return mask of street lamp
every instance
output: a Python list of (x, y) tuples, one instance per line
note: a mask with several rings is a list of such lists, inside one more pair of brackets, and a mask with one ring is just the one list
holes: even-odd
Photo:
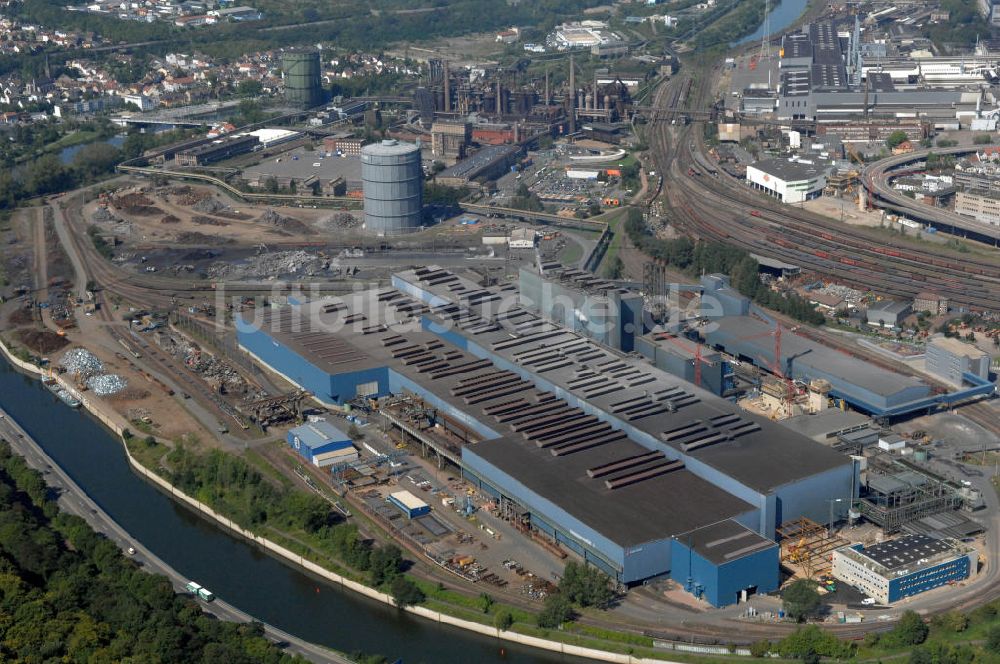
[(844, 501), (840, 498), (836, 498), (834, 499), (826, 499), (829, 504), (829, 516), (828, 533), (828, 537), (832, 538), (833, 534), (833, 526), (834, 520), (833, 509), (834, 503), (839, 503)]

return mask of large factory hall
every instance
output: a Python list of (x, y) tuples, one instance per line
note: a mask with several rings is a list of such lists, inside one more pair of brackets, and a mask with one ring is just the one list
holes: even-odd
[(646, 362), (544, 318), (519, 303), (516, 284), (485, 287), (445, 269), (424, 267), (395, 274), (390, 288), (260, 310), (237, 323), (239, 344), (260, 362), (311, 393), (330, 408), (356, 401), (410, 393), (435, 409), (445, 426), (461, 428), (463, 440), (456, 460), (466, 481), (496, 501), (505, 517), (523, 532), (545, 538), (605, 572), (624, 587), (668, 575), (686, 590), (716, 607), (735, 603), (751, 594), (778, 590), (780, 552), (776, 537), (781, 524), (803, 521), (826, 523), (831, 512), (841, 519), (859, 492), (857, 462), (844, 454), (701, 389)]

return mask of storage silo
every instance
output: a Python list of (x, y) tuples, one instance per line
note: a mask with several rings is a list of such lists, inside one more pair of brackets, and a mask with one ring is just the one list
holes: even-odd
[(361, 152), (365, 221), (365, 230), (382, 235), (397, 234), (419, 230), (422, 222), (422, 204), (423, 182), (420, 146), (390, 139), (363, 147)]
[(285, 89), (285, 98), (288, 103), (303, 108), (311, 108), (322, 104), (324, 100), (321, 78), (320, 55), (317, 50), (295, 50), (282, 53), (282, 66)]

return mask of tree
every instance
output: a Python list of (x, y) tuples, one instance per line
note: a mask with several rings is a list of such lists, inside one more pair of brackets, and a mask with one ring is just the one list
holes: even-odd
[(995, 654), (1000, 654), (1000, 625), (992, 625), (986, 635), (986, 640), (984, 646), (987, 650)]
[(889, 135), (886, 139), (886, 145), (889, 149), (893, 149), (908, 140), (908, 137), (905, 131), (897, 130), (889, 134)]
[(815, 582), (809, 579), (799, 579), (790, 584), (783, 594), (783, 608), (790, 617), (798, 622), (802, 622), (816, 611), (820, 604), (820, 597)]
[(890, 643), (896, 646), (912, 646), (921, 644), (926, 640), (929, 632), (928, 626), (916, 612), (908, 609), (901, 617), (894, 628), (883, 637), (883, 643)]
[(96, 142), (82, 147), (75, 155), (72, 164), (74, 170), (84, 179), (91, 179), (99, 175), (112, 172), (117, 164), (122, 158), (122, 151), (108, 143)]
[(538, 626), (547, 629), (559, 628), (563, 623), (570, 621), (574, 616), (574, 612), (570, 600), (561, 593), (554, 593), (546, 597), (543, 609), (537, 614), (536, 621)]
[(753, 642), (749, 648), (750, 653), (752, 657), (762, 658), (769, 656), (772, 645), (770, 641), (765, 639)]
[(370, 565), (369, 572), (372, 584), (377, 587), (396, 579), (402, 567), (402, 554), (398, 546), (391, 544), (373, 549), (370, 558)]
[(494, 626), (501, 631), (506, 631), (513, 625), (514, 621), (513, 615), (510, 611), (505, 609), (497, 612), (494, 619)]
[(260, 95), (263, 89), (262, 82), (250, 79), (249, 79), (238, 82), (236, 90), (238, 95), (244, 97), (254, 97)]
[(483, 591), (479, 597), (481, 607), (483, 614), (488, 614), (495, 602), (491, 595)]
[(608, 263), (605, 272), (608, 279), (621, 279), (624, 273), (624, 264), (620, 256), (615, 255)]
[(401, 608), (414, 605), (423, 602), (426, 598), (422, 590), (413, 582), (405, 576), (400, 575), (393, 579), (390, 588), (390, 592), (396, 605)]

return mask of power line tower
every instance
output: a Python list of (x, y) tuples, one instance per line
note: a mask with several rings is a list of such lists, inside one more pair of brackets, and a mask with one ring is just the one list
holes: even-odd
[(765, 0), (765, 13), (763, 27), (763, 32), (760, 51), (758, 58), (759, 61), (764, 61), (769, 60), (771, 56), (770, 45), (770, 38), (771, 34), (770, 25), (770, 0)]

